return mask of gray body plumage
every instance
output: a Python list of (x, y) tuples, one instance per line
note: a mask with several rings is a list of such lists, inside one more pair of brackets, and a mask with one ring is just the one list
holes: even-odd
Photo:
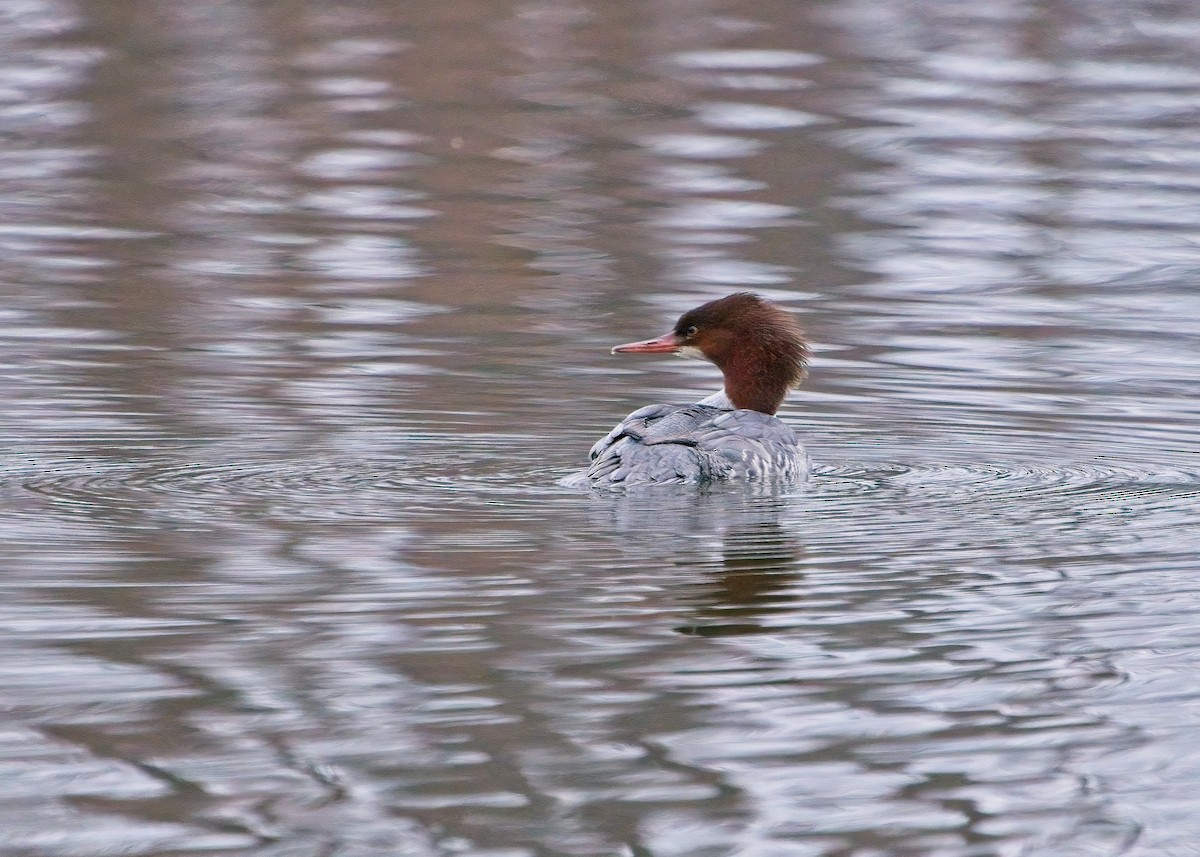
[(805, 478), (809, 469), (809, 458), (794, 431), (776, 417), (756, 411), (697, 403), (648, 405), (632, 413), (592, 447), (587, 477), (593, 485), (624, 485), (740, 479), (751, 480), (777, 479), (790, 480)]

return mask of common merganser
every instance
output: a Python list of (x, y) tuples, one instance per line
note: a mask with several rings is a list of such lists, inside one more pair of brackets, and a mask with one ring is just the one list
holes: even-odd
[(722, 370), (724, 390), (691, 404), (654, 404), (634, 411), (592, 447), (586, 476), (592, 485), (627, 485), (738, 479), (800, 479), (808, 475), (809, 459), (795, 432), (774, 415), (790, 390), (799, 385), (806, 372), (808, 348), (794, 316), (756, 294), (742, 291), (704, 304), (683, 314), (670, 332), (653, 339), (615, 346), (611, 353), (671, 354), (708, 360)]

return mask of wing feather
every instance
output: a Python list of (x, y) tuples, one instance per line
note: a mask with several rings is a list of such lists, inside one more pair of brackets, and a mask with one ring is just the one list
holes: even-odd
[(771, 477), (800, 478), (808, 473), (808, 458), (793, 430), (773, 416), (750, 410), (733, 410), (701, 404), (657, 404), (634, 411), (591, 449), (587, 478), (596, 485), (696, 482), (734, 478), (761, 479)]

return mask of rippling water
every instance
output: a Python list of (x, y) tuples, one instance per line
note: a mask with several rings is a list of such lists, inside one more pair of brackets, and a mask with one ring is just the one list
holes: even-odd
[[(638, 855), (704, 857), (1044, 857), (1193, 854), (1200, 837), (1200, 586), (1200, 300), (1196, 292), (1200, 11), (1186, 3), (651, 2), (129, 4), (27, 0), (0, 11), (0, 569), (0, 851), (7, 855)], [(816, 346), (810, 381), (781, 414), (803, 434), (816, 466), (808, 484), (594, 491), (563, 487), (595, 439), (636, 405), (712, 393), (719, 382), (704, 364), (609, 356), (610, 344), (654, 335), (695, 303), (739, 289), (755, 289), (799, 312)]]

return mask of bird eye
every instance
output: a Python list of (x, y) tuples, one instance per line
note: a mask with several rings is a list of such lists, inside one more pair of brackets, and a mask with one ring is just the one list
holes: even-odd
[(693, 325), (688, 327), (684, 332), (684, 338), (690, 338), (694, 336), (697, 332), (697, 327)]

